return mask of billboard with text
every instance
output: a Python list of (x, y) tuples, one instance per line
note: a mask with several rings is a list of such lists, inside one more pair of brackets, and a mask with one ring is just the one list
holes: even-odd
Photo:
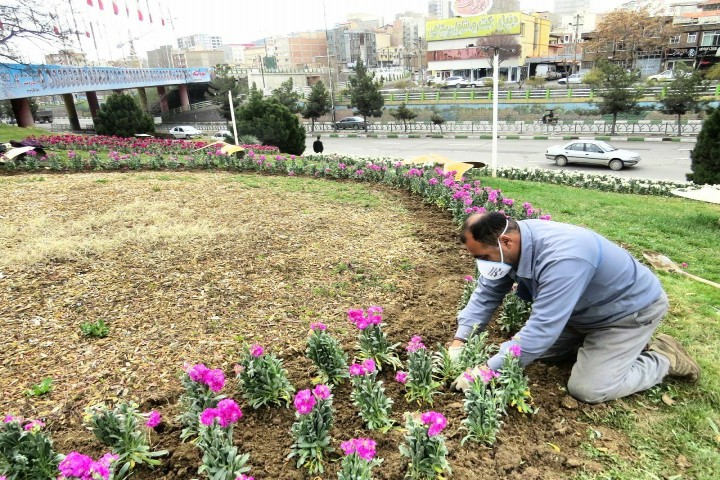
[(440, 20), (432, 20), (426, 22), (426, 41), (436, 41), (469, 38), (475, 38), (493, 35), (508, 35), (521, 33), (521, 12), (506, 13)]

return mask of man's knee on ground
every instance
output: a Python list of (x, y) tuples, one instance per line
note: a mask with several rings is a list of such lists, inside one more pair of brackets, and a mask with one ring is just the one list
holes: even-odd
[(606, 402), (615, 398), (613, 395), (614, 389), (608, 385), (604, 385), (584, 379), (579, 380), (572, 376), (571, 377), (568, 382), (567, 390), (570, 395), (579, 401), (590, 404), (597, 404)]

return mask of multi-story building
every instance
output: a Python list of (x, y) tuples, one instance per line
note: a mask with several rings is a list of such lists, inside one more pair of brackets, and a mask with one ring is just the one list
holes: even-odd
[(440, 19), (447, 18), (449, 6), (447, 0), (428, 0), (428, 17), (431, 19)]
[(254, 44), (223, 44), (220, 49), (224, 52), (225, 58), (225, 63), (235, 66), (240, 66), (245, 64), (246, 48)]
[(172, 55), (173, 53), (173, 47), (170, 45), (165, 45), (153, 50), (151, 50), (146, 52), (148, 60), (148, 64), (150, 68), (170, 68), (174, 67)]
[(720, 0), (708, 0), (700, 2), (694, 1), (675, 2), (673, 12), (673, 22), (680, 31), (675, 37), (671, 38), (665, 57), (665, 68), (673, 68), (678, 63), (684, 63), (694, 68), (704, 69), (712, 66), (720, 61)]
[(57, 53), (45, 55), (45, 63), (48, 64), (75, 66), (83, 66), (87, 65), (87, 57), (85, 53), (70, 51), (72, 50), (61, 50)]
[(461, 75), (473, 82), (490, 74), (493, 52), (487, 52), (478, 46), (493, 42), (499, 46), (517, 46), (518, 51), (512, 53), (503, 52), (499, 73), (509, 81), (517, 81), (521, 76), (527, 57), (549, 56), (550, 19), (538, 14), (528, 14), (517, 11), (513, 12), (442, 20), (430, 20), (426, 22), (427, 58), (428, 70), (435, 76), (445, 77), (453, 75)]
[(285, 36), (270, 37), (266, 39), (267, 55), (275, 57), (278, 69), (301, 68), (315, 65), (320, 59), (320, 63), (327, 63), (321, 59), (327, 56), (327, 43), (325, 31), (314, 31), (312, 32), (303, 32)]
[(218, 50), (222, 45), (222, 38), (219, 36), (215, 36), (204, 34), (197, 34), (189, 36), (177, 38), (178, 48), (181, 50), (186, 50), (192, 48), (198, 47), (204, 50)]
[(377, 64), (377, 51), (375, 33), (364, 30), (352, 30), (349, 24), (341, 24), (328, 31), (328, 50), (330, 58), (334, 58), (338, 65), (344, 65), (348, 67), (354, 66), (358, 60), (362, 60), (364, 64), (373, 66)]

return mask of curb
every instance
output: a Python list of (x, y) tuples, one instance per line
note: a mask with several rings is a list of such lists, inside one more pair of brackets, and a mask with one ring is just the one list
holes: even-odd
[[(598, 136), (562, 135), (528, 135), (509, 134), (505, 135), (498, 135), (498, 139), (513, 140), (557, 140), (561, 141), (578, 140), (595, 140), (610, 141), (633, 142), (669, 142), (696, 143), (696, 137), (640, 137), (634, 136), (626, 137), (602, 135)], [(491, 140), (493, 135), (484, 133), (472, 134), (451, 134), (429, 133), (422, 134), (412, 133), (395, 133), (379, 134), (375, 133), (363, 134), (345, 134), (330, 132), (324, 134), (331, 138), (358, 138), (385, 139), (389, 138), (394, 139), (400, 138), (405, 139), (419, 139), (423, 138), (440, 139), (470, 139)], [(318, 133), (306, 134), (306, 138), (316, 137)]]

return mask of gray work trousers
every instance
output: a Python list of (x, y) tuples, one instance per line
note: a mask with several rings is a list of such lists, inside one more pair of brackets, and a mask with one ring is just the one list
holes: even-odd
[(670, 366), (669, 361), (664, 355), (644, 350), (669, 307), (667, 296), (664, 292), (657, 300), (647, 307), (601, 328), (573, 327), (569, 326), (565, 328), (553, 346), (537, 360), (554, 360), (566, 358), (576, 353), (577, 357), (568, 382), (568, 393), (580, 401), (588, 403), (599, 403), (627, 396), (636, 392), (642, 391), (660, 383), (667, 374)]

